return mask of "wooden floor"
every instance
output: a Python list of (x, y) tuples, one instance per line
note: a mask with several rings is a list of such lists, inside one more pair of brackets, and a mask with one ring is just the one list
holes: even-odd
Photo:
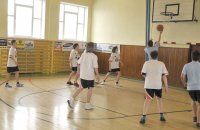
[[(143, 89), (143, 82), (126, 79), (122, 79), (120, 83), (123, 85), (119, 88), (114, 88), (114, 81), (113, 77), (110, 78), (106, 85), (102, 86), (99, 85), (95, 88), (92, 102), (95, 107), (95, 109), (91, 111), (84, 110), (85, 94), (86, 90), (80, 95), (74, 111), (70, 110), (67, 105), (66, 101), (75, 90), (73, 86), (70, 87), (66, 85), (66, 76), (60, 75), (62, 76), (29, 76), (23, 77), (21, 81), (26, 86), (23, 88), (18, 88), (14, 87), (9, 89), (4, 87), (3, 80), (0, 80), (1, 85), (0, 90), (0, 130), (196, 130), (195, 126), (192, 122), (192, 114), (190, 104), (190, 99), (186, 91), (181, 90), (171, 89), (168, 95), (164, 94), (163, 98), (167, 122), (163, 123), (160, 123), (155, 100), (152, 103), (151, 108), (147, 117), (147, 123), (144, 125), (140, 125), (139, 121), (142, 111), (144, 98)], [(12, 80), (11, 83), (14, 86), (16, 81)]]

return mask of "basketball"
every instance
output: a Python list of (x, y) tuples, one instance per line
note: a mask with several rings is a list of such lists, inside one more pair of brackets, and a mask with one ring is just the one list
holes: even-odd
[(157, 31), (162, 32), (164, 30), (164, 26), (162, 24), (158, 24), (160, 25), (157, 25)]

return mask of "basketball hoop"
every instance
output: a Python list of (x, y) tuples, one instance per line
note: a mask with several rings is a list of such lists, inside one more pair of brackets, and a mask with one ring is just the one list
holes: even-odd
[(176, 15), (172, 12), (161, 12), (160, 14), (165, 16), (169, 16), (172, 20), (174, 15), (175, 16)]

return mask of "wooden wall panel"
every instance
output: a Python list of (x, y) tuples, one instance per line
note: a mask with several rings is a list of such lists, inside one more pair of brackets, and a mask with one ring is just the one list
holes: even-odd
[(142, 67), (144, 63), (145, 56), (144, 51), (144, 47), (140, 46), (123, 45), (121, 47), (121, 59), (124, 65), (121, 68), (122, 76), (129, 77), (136, 79), (142, 79), (141, 72)]
[(99, 71), (101, 73), (107, 73), (109, 69), (109, 60), (108, 62), (110, 55), (110, 53), (107, 53), (97, 52), (95, 53), (98, 57)]
[(188, 62), (188, 58), (189, 48), (162, 48), (162, 46), (159, 50), (159, 60), (164, 62), (169, 72), (168, 80), (170, 85), (177, 86), (179, 87), (182, 86), (180, 78), (181, 73), (184, 65)]
[[(189, 48), (173, 48), (161, 47), (159, 50), (159, 60), (165, 63), (166, 66), (169, 72), (168, 81), (169, 79), (169, 84), (175, 86), (179, 87), (182, 86), (180, 78), (180, 76), (183, 66), (188, 62), (188, 58)], [(124, 45), (122, 45), (121, 48), (121, 57), (122, 61), (124, 64), (121, 68), (122, 76), (131, 78), (136, 79), (142, 80), (141, 71), (143, 65), (145, 61), (145, 58), (144, 47), (140, 46)], [(110, 54), (106, 53), (97, 52), (96, 54), (97, 54), (99, 61), (99, 67), (100, 73), (106, 73), (108, 70), (108, 61)]]

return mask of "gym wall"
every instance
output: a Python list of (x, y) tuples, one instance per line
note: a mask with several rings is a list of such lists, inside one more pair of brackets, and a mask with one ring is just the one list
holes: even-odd
[(99, 43), (112, 43), (118, 44), (139, 45), (145, 45), (145, 37), (146, 9), (146, 1), (144, 0), (94, 0), (93, 5), (92, 26), (92, 33), (91, 35), (92, 41)]
[[(59, 7), (60, 1), (66, 2), (83, 5), (88, 6), (88, 13), (89, 11), (88, 20), (88, 35), (87, 39), (89, 42), (91, 38), (90, 33), (91, 35), (91, 27), (92, 13), (91, 8), (92, 10), (92, 0), (46, 0), (46, 13), (45, 30), (45, 40), (57, 40), (58, 38), (58, 32), (59, 26), (58, 22), (59, 18)], [(0, 37), (7, 37), (7, 0), (0, 0)]]

